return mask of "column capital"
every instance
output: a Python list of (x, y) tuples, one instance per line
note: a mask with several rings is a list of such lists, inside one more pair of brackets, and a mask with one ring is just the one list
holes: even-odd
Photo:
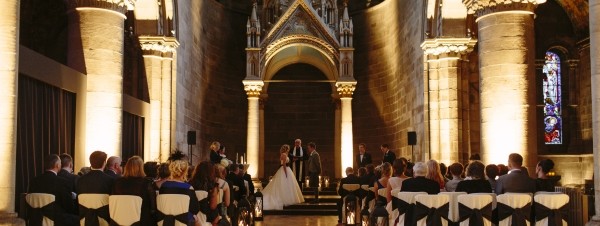
[(433, 39), (428, 39), (424, 41), (421, 45), (421, 47), (426, 55), (430, 55), (453, 54), (462, 55), (470, 53), (474, 48), (477, 42), (477, 40), (470, 38), (437, 38)]
[(244, 89), (249, 97), (259, 97), (261, 93), (264, 83), (262, 80), (258, 79), (247, 78), (242, 81), (244, 85)]
[(144, 55), (151, 55), (171, 57), (176, 53), (179, 43), (174, 37), (154, 36), (140, 36), (139, 39), (140, 45)]
[(76, 8), (84, 7), (97, 8), (111, 10), (115, 11), (124, 15), (128, 10), (133, 10), (134, 8), (135, 2), (138, 0), (71, 0), (75, 5)]
[(546, 0), (462, 0), (463, 4), (467, 7), (468, 14), (475, 14), (479, 17), (491, 13), (506, 11), (511, 11), (516, 10), (533, 12), (536, 5), (546, 2)]
[(347, 97), (352, 97), (354, 91), (356, 87), (357, 82), (355, 81), (337, 81), (336, 83), (337, 91), (342, 98)]

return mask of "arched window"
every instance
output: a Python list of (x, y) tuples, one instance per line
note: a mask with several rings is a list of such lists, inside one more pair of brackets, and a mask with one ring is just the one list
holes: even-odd
[(563, 138), (562, 123), (561, 82), (561, 64), (559, 55), (553, 52), (547, 51), (545, 57), (545, 62), (543, 68), (542, 86), (544, 107), (543, 109), (544, 113), (543, 121), (544, 119), (544, 140), (545, 144), (562, 144)]

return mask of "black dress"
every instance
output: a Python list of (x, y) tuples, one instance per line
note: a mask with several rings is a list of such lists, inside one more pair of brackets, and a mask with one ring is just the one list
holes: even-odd
[(465, 192), (469, 194), (472, 193), (492, 193), (492, 189), (490, 184), (488, 180), (484, 179), (476, 179), (474, 180), (464, 180), (459, 182), (456, 188), (455, 192)]
[(553, 180), (547, 179), (538, 178), (535, 180), (536, 184), (536, 191), (540, 191), (553, 192), (555, 191), (555, 185)]
[(138, 196), (142, 198), (140, 225), (157, 225), (155, 217), (156, 207), (156, 191), (153, 185), (153, 181), (146, 178), (138, 177), (124, 177), (116, 179), (111, 195), (131, 195)]

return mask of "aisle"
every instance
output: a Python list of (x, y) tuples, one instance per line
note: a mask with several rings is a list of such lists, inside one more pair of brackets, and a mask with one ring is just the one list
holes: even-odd
[(281, 225), (290, 226), (332, 226), (337, 225), (337, 216), (304, 216), (282, 215), (266, 215), (264, 221), (260, 222), (260, 221), (256, 222), (255, 226), (283, 226)]

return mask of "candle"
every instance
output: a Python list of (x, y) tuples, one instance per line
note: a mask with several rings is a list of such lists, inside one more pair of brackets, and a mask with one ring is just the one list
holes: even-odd
[(243, 165), (244, 161), (244, 156), (242, 154), (241, 158), (241, 162)]
[(236, 159), (235, 157), (236, 161), (236, 165), (238, 162), (238, 153), (236, 151)]

